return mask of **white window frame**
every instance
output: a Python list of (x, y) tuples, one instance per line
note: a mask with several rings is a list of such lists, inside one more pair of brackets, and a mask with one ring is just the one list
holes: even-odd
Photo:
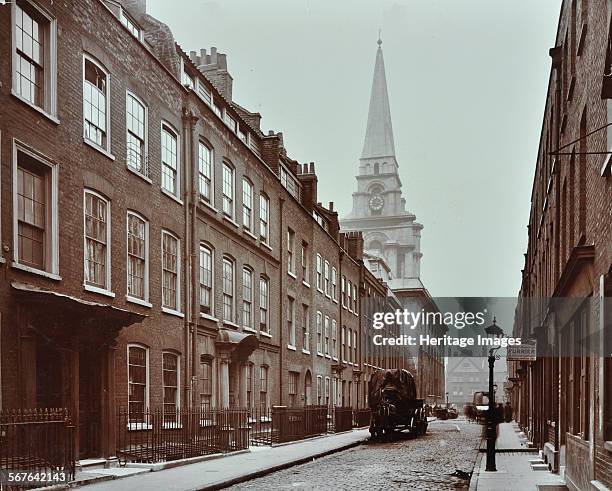
[[(235, 184), (236, 176), (236, 171), (233, 165), (226, 161), (222, 165), (222, 211), (223, 215), (233, 221), (235, 219), (236, 203), (236, 188)], [(230, 172), (231, 180), (231, 196), (226, 193), (226, 173), (228, 170)], [(226, 200), (229, 200), (231, 203), (231, 215), (226, 209)]]
[(332, 267), (331, 279), (332, 287), (332, 300), (337, 303), (338, 301), (337, 280), (337, 271), (335, 267)]
[(328, 260), (324, 260), (324, 289), (325, 295), (329, 298), (331, 298), (331, 293), (330, 272), (330, 264)]
[(288, 227), (287, 230), (287, 270), (289, 275), (295, 277), (295, 239), (296, 233), (292, 228)]
[[(124, 8), (120, 7), (120, 12), (119, 19), (122, 24), (128, 31), (133, 36), (137, 39), (141, 41), (143, 36), (143, 31), (140, 25), (126, 12)], [(137, 30), (137, 34), (134, 33), (133, 30)], [(131, 23), (132, 27), (129, 27)]]
[(129, 261), (129, 229), (128, 224), (130, 215), (132, 215), (143, 221), (145, 225), (145, 258), (144, 287), (144, 300), (129, 294), (129, 286), (126, 286), (126, 299), (131, 302), (136, 303), (143, 304), (146, 306), (152, 306), (149, 302), (150, 295), (149, 284), (149, 256), (150, 250), (149, 233), (150, 229), (149, 222), (144, 216), (132, 210), (128, 210), (126, 216), (126, 277), (127, 285), (129, 285), (129, 269), (127, 265)]
[(322, 257), (320, 253), (317, 253), (316, 260), (316, 285), (317, 289), (319, 292), (323, 292), (323, 270), (322, 272), (323, 266), (323, 261)]
[[(201, 242), (199, 245), (198, 276), (199, 282), (198, 286), (199, 290), (198, 294), (200, 309), (200, 315), (205, 317), (208, 316), (214, 318), (215, 312), (215, 250), (209, 243)], [(201, 303), (201, 295), (202, 283), (200, 277), (202, 265), (201, 259), (202, 257), (202, 248), (208, 251), (210, 255), (211, 266), (210, 293), (210, 313), (208, 314), (201, 311), (202, 304)]]
[[(146, 365), (145, 376), (145, 385), (144, 409), (145, 414), (150, 405), (150, 350), (148, 346), (137, 343), (128, 343), (126, 349), (126, 361), (128, 393), (129, 394), (129, 387), (130, 359), (129, 355), (131, 347), (143, 349), (145, 350), (145, 361)], [(150, 424), (145, 421), (143, 422), (128, 422), (130, 429), (147, 429)], [(129, 407), (129, 395), (128, 396), (128, 412), (131, 414)]]
[(321, 311), (317, 311), (316, 329), (317, 337), (316, 345), (317, 355), (322, 356), (324, 355), (323, 350), (323, 315)]
[[(263, 333), (270, 334), (271, 330), (270, 321), (270, 283), (268, 277), (262, 275), (260, 276), (259, 291), (259, 330)], [(262, 329), (261, 314), (264, 310), (266, 314), (266, 320), (265, 329)], [(262, 297), (262, 284), (266, 284), (266, 290), (265, 295), (266, 296)], [(265, 297), (266, 303), (264, 308), (261, 301)]]
[[(200, 139), (198, 142), (198, 192), (200, 200), (204, 201), (214, 207), (215, 197), (215, 186), (214, 188), (215, 180), (214, 155), (214, 148), (206, 142)], [(210, 175), (208, 176), (202, 172), (202, 164), (203, 160), (201, 151), (202, 147), (206, 148), (210, 153)], [(210, 181), (209, 187), (210, 187), (208, 200), (202, 193), (200, 183), (203, 177)]]
[(44, 102), (42, 107), (21, 96), (17, 88), (18, 79), (16, 70), (19, 58), (17, 54), (16, 33), (16, 0), (11, 0), (11, 53), (12, 59), (11, 76), (12, 80), (11, 89), (11, 93), (21, 101), (27, 104), (56, 123), (60, 123), (57, 117), (57, 21), (51, 14), (44, 10), (37, 4), (29, 0), (24, 0), (28, 5), (48, 21), (48, 30), (45, 28), (45, 41), (46, 49), (44, 50), (45, 64), (43, 65), (44, 79), (43, 98)]
[[(254, 272), (252, 268), (248, 265), (244, 265), (242, 269), (242, 319), (241, 319), (243, 327), (250, 329), (253, 329), (253, 322), (254, 314), (253, 309), (254, 301)], [(249, 274), (249, 283), (248, 287), (250, 290), (250, 298), (245, 298), (245, 288), (248, 286), (245, 282), (245, 274)], [(245, 306), (248, 304), (250, 307), (250, 312), (248, 322), (248, 324), (245, 320)]]
[(323, 349), (324, 355), (327, 357), (331, 357), (330, 350), (330, 320), (329, 316), (325, 315), (324, 318), (324, 328)]
[(91, 62), (99, 68), (105, 74), (106, 78), (105, 114), (106, 118), (106, 145), (101, 145), (85, 136), (85, 118), (84, 107), (83, 110), (82, 117), (83, 139), (88, 144), (108, 155), (111, 155), (111, 126), (110, 107), (111, 81), (110, 72), (93, 56), (85, 52), (83, 56), (82, 64), (83, 104), (85, 100), (85, 66), (87, 61)]
[(338, 340), (338, 336), (337, 321), (334, 319), (332, 319), (331, 328), (331, 355), (334, 360), (338, 360), (338, 352), (337, 354), (338, 348)]
[[(164, 428), (181, 428), (181, 423), (180, 419), (181, 399), (180, 395), (181, 389), (181, 354), (171, 350), (163, 350), (162, 353), (161, 373), (162, 391), (162, 414), (164, 418), (163, 425)], [(165, 418), (166, 414), (165, 409), (164, 393), (166, 386), (164, 382), (164, 373), (163, 358), (166, 353), (175, 356), (177, 364), (176, 377), (177, 386), (176, 387), (175, 405), (176, 413), (176, 420), (170, 421), (166, 421)]]
[[(260, 228), (259, 232), (260, 240), (263, 244), (269, 244), (270, 240), (270, 224), (269, 220), (270, 214), (270, 201), (269, 197), (265, 194), (261, 192), (260, 197), (259, 218)], [(262, 213), (262, 205), (265, 201), (266, 206), (265, 213)], [(261, 233), (263, 228), (266, 232), (265, 236)]]
[(317, 404), (322, 406), (323, 398), (323, 378), (321, 375), (317, 375), (316, 378), (317, 403)]
[(302, 273), (303, 277), (302, 280), (305, 285), (309, 286), (310, 276), (309, 274), (310, 270), (310, 264), (309, 247), (308, 242), (302, 241), (301, 252), (301, 259)]
[(296, 299), (288, 295), (287, 300), (287, 316), (288, 338), (288, 342), (287, 347), (295, 351), (297, 342), (296, 337), (297, 337), (296, 332), (295, 306)]
[[(13, 258), (12, 266), (19, 269), (34, 273), (56, 280), (61, 280), (59, 273), (59, 232), (58, 209), (58, 194), (59, 166), (53, 163), (46, 157), (29, 147), (14, 139), (12, 151), (13, 153), (13, 210), (16, 210), (13, 214)], [(18, 181), (17, 177), (18, 157), (19, 152), (26, 154), (37, 161), (40, 164), (49, 168), (49, 173), (48, 177), (50, 181), (48, 187), (50, 194), (48, 201), (50, 208), (47, 212), (47, 217), (50, 221), (51, 229), (48, 233), (47, 240), (50, 242), (48, 250), (49, 258), (45, 260), (45, 269), (41, 269), (20, 263), (18, 252), (18, 215), (16, 211), (18, 208)]]
[(236, 316), (236, 262), (231, 256), (224, 255), (222, 259), (222, 268), (221, 272), (222, 286), (222, 298), (224, 298), (226, 294), (225, 285), (224, 271), (226, 262), (230, 264), (232, 269), (232, 279), (231, 277), (232, 290), (230, 296), (232, 300), (231, 305), (230, 319), (226, 318), (225, 311), (225, 304), (222, 300), (222, 317), (223, 322), (233, 324), (235, 320)]
[[(166, 120), (162, 120), (160, 123), (160, 172), (160, 184), (162, 192), (180, 203), (182, 203), (180, 199), (181, 193), (181, 155), (180, 151), (181, 143), (180, 134), (172, 124)], [(163, 180), (163, 166), (165, 165), (162, 159), (161, 136), (165, 130), (165, 126), (169, 132), (175, 136), (176, 140), (176, 193), (164, 187)]]
[[(243, 176), (242, 187), (242, 207), (243, 211), (242, 218), (242, 224), (243, 228), (249, 232), (252, 232), (253, 226), (253, 218), (254, 214), (253, 205), (254, 187), (252, 182), (247, 178)], [(248, 209), (248, 223), (245, 223), (245, 217)], [(247, 197), (246, 192), (248, 188), (249, 194)]]
[[(148, 147), (149, 137), (148, 122), (149, 110), (147, 104), (133, 92), (129, 90), (126, 90), (126, 115), (125, 113), (126, 121), (126, 165), (129, 170), (142, 177), (145, 177), (150, 183), (149, 151), (149, 145)], [(141, 165), (143, 169), (143, 173), (129, 164), (129, 154), (130, 150), (127, 144), (129, 132), (127, 123), (128, 117), (128, 105), (130, 96), (144, 108), (144, 147)]]
[(311, 339), (310, 316), (310, 307), (306, 304), (302, 304), (302, 323), (303, 321), (302, 329), (303, 331), (302, 344), (303, 342), (302, 351), (307, 354), (310, 354), (311, 344)]
[[(178, 236), (166, 229), (162, 229), (161, 234), (161, 240), (160, 247), (161, 255), (160, 259), (161, 263), (161, 303), (163, 312), (176, 315), (183, 316), (181, 309), (181, 277), (182, 273), (181, 268), (181, 241)], [(176, 309), (171, 308), (164, 305), (164, 296), (163, 292), (164, 288), (163, 283), (163, 276), (164, 272), (163, 259), (164, 252), (163, 245), (163, 239), (165, 234), (169, 235), (177, 241), (177, 276), (176, 299)]]

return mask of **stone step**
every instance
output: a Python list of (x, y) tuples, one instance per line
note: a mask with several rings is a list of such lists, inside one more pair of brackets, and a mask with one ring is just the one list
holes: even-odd
[(539, 458), (533, 458), (535, 459), (530, 459), (529, 462), (531, 464), (541, 464), (545, 463), (543, 459)]
[(531, 464), (531, 466), (532, 470), (537, 471), (548, 471), (549, 469), (547, 464), (543, 463), (534, 463), (536, 464)]

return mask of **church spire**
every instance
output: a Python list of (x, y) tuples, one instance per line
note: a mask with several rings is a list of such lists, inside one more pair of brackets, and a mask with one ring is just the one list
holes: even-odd
[(395, 151), (387, 88), (383, 55), (381, 46), (382, 42), (379, 33), (378, 46), (375, 64), (369, 109), (367, 127), (361, 159), (395, 156)]

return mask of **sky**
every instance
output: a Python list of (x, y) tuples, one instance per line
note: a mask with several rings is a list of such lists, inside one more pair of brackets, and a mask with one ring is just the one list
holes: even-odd
[(514, 296), (519, 292), (526, 243), (531, 190), (551, 62), (548, 51), (554, 44), (561, 0), (201, 0), (147, 0), (147, 12), (169, 25), (184, 51), (214, 47), (227, 55), (228, 69), (234, 79), (232, 99), (250, 110), (262, 113), (262, 131), (282, 131), (289, 156), (301, 162), (315, 162), (319, 183), (318, 198), (325, 204), (332, 200), (341, 217), (350, 212), (359, 157), (363, 144), (379, 29), (381, 33), (397, 158), (408, 208), (424, 226), (421, 241), (421, 279), (433, 296)]

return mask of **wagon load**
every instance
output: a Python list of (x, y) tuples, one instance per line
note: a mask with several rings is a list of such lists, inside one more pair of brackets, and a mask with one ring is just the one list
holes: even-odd
[(371, 412), (371, 419), (370, 432), (374, 437), (392, 433), (396, 430), (406, 429), (415, 435), (425, 434), (427, 427), (427, 420), (424, 409), (424, 399), (417, 399), (416, 383), (411, 373), (404, 369), (381, 370), (373, 374), (369, 387), (368, 399)]

